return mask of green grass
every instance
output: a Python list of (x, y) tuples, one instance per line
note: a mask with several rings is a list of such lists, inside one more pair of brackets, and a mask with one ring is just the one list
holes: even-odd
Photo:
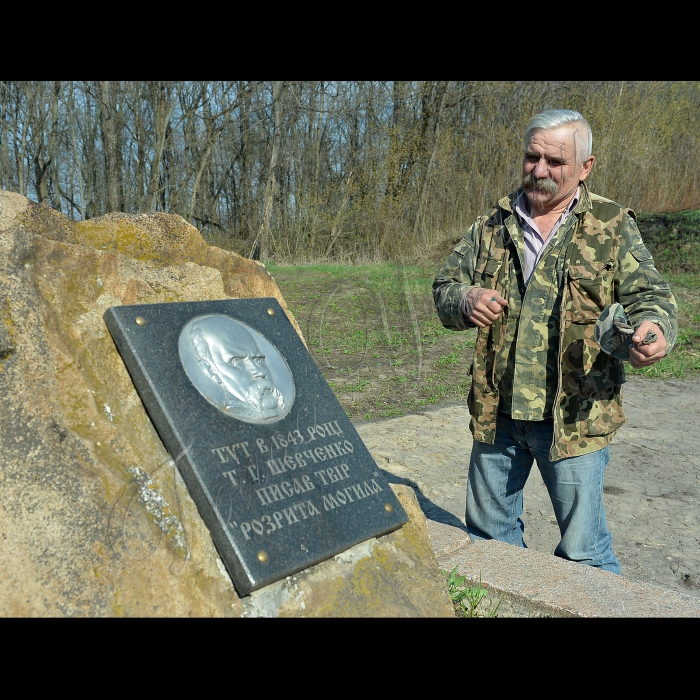
[(669, 356), (661, 360), (650, 368), (637, 370), (627, 364), (628, 373), (657, 378), (681, 378), (700, 371), (700, 209), (662, 214), (639, 214), (638, 224), (645, 243), (652, 253), (657, 267), (671, 287), (679, 308), (679, 333), (678, 340)]
[(447, 570), (441, 569), (442, 574), (446, 577), (446, 584), (457, 616), (469, 618), (495, 618), (502, 602), (503, 596), (495, 603), (484, 604), (488, 594), (488, 589), (483, 588), (480, 577), (478, 586), (471, 586), (466, 583), (466, 576), (458, 575), (458, 567), (456, 567), (448, 574)]
[(434, 309), (431, 286), (439, 265), (410, 266), (389, 263), (355, 266), (327, 265), (289, 266), (270, 264), (268, 269), (277, 282), (288, 305), (298, 322), (313, 356), (344, 407), (354, 420), (397, 416), (434, 403), (447, 401), (464, 402), (469, 385), (468, 371), (473, 353), (475, 331), (455, 333), (444, 328), (438, 319)]
[(678, 340), (668, 357), (663, 358), (657, 363), (648, 368), (642, 369), (633, 369), (629, 364), (625, 366), (628, 374), (642, 375), (652, 378), (682, 378), (700, 371), (700, 272), (664, 272), (663, 275), (671, 287), (679, 309), (678, 321), (679, 331)]
[(646, 245), (652, 253), (659, 270), (665, 273), (685, 273), (692, 277), (697, 275), (700, 270), (700, 210), (690, 210), (686, 211), (661, 214), (638, 214), (638, 225)]
[[(393, 263), (358, 265), (318, 265), (290, 266), (271, 263), (267, 266), (299, 324), (312, 355), (350, 417), (355, 420), (397, 416), (445, 402), (465, 403), (470, 386), (469, 370), (476, 336), (475, 330), (457, 333), (445, 329), (438, 320), (433, 304), (431, 286), (440, 264), (404, 265)], [(639, 224), (645, 241), (652, 251), (659, 270), (670, 284), (679, 307), (679, 339), (670, 355), (648, 369), (636, 370), (627, 365), (628, 373), (655, 378), (680, 378), (700, 372), (700, 211), (661, 215), (639, 215)]]

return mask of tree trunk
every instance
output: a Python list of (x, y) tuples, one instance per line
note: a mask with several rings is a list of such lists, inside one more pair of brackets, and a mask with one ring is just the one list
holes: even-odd
[(60, 151), (61, 140), (58, 107), (59, 97), (61, 93), (61, 81), (54, 81), (50, 99), (51, 119), (51, 127), (48, 136), (48, 149), (51, 166), (50, 173), (52, 184), (52, 207), (61, 212), (61, 198), (59, 177), (61, 160)]
[(257, 243), (259, 246), (259, 259), (263, 262), (267, 261), (269, 254), (269, 239), (270, 221), (272, 213), (276, 183), (276, 178), (275, 174), (281, 137), (282, 113), (281, 100), (284, 84), (281, 80), (273, 82), (272, 107), (274, 122), (274, 128), (272, 142), (272, 147), (265, 193), (265, 202), (261, 224), (251, 251), (251, 257), (254, 257)]
[(107, 196), (107, 207), (109, 212), (115, 212), (120, 211), (119, 184), (119, 176), (114, 114), (112, 109), (111, 88), (110, 81), (99, 81), (100, 93), (101, 121), (102, 140), (104, 156)]
[(434, 135), (434, 140), (431, 154), (425, 169), (417, 213), (414, 221), (413, 232), (415, 236), (420, 225), (424, 218), (424, 213), (429, 190), (431, 172), (433, 167), (439, 144), (441, 125), (441, 119), (447, 94), (450, 88), (451, 81), (448, 81), (445, 86), (441, 97), (436, 119), (436, 123)]

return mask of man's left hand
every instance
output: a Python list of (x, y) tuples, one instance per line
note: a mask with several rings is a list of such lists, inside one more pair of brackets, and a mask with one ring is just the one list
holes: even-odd
[[(653, 365), (666, 355), (667, 343), (662, 331), (659, 326), (650, 321), (644, 320), (634, 334), (632, 338), (633, 343), (630, 347), (630, 364), (636, 369), (647, 367)], [(657, 340), (649, 345), (642, 344), (649, 330), (657, 334)]]

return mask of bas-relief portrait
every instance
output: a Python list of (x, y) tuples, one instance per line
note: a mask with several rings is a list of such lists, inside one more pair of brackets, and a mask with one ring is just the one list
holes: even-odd
[(245, 422), (257, 424), (270, 424), (282, 419), (289, 411), (294, 401), (295, 393), (294, 381), (288, 365), (277, 349), (261, 334), (246, 324), (225, 315), (207, 315), (192, 319), (182, 329), (179, 339), (179, 352), (181, 361), (188, 377), (204, 398), (224, 413)]

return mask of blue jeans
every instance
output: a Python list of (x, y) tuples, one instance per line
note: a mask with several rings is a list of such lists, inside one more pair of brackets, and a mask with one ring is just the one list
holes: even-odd
[(605, 469), (609, 461), (609, 447), (578, 457), (550, 461), (549, 453), (553, 438), (553, 420), (529, 421), (514, 420), (508, 415), (499, 413), (495, 445), (474, 441), (467, 484), (466, 523), (471, 540), (494, 539), (524, 548), (523, 490), (535, 459), (551, 499), (562, 538), (554, 552), (555, 556), (620, 574), (620, 565), (612, 550), (612, 537), (607, 527), (602, 499)]

